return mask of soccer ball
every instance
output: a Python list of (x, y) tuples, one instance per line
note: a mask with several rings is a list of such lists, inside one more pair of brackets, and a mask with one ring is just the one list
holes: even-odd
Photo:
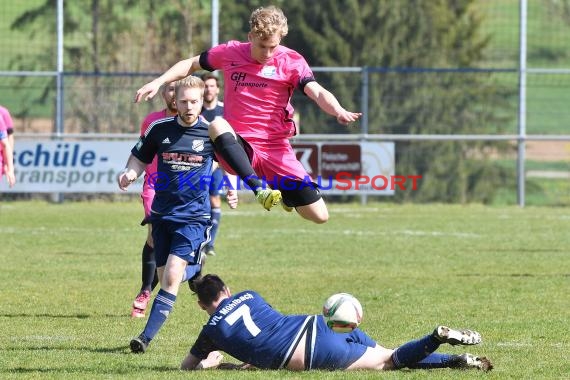
[(323, 315), (328, 327), (332, 329), (333, 331), (341, 333), (347, 333), (353, 331), (361, 323), (363, 315), (363, 310), (359, 301), (353, 296), (347, 293), (338, 293), (329, 297), (325, 302), (323, 306)]

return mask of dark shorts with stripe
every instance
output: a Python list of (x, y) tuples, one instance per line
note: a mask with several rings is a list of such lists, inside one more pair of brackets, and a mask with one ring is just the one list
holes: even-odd
[(189, 265), (200, 263), (201, 257), (200, 253), (202, 248), (210, 241), (210, 234), (211, 224), (209, 220), (201, 221), (192, 221), (184, 223), (168, 221), (152, 220), (152, 233), (157, 267), (161, 267), (165, 265), (170, 254), (175, 255), (187, 261)]
[[(310, 318), (308, 323), (302, 328), (306, 335), (305, 348), (305, 370), (341, 370), (347, 368), (363, 356), (368, 347), (375, 347), (377, 343), (360, 329), (356, 329), (349, 333), (336, 333), (328, 327), (322, 315), (317, 315)], [(297, 342), (293, 343), (295, 348), (304, 334), (300, 334)], [(289, 357), (282, 366), (285, 367), (291, 358)], [(289, 355), (292, 356), (294, 348)]]

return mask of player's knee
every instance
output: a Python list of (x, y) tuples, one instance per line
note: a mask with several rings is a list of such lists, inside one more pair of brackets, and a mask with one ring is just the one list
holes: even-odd
[(297, 212), (304, 218), (313, 222), (317, 224), (322, 224), (328, 221), (329, 217), (328, 209), (322, 199), (318, 200), (318, 201), (306, 206), (300, 206), (296, 207)]
[(304, 216), (308, 219), (317, 224), (323, 224), (327, 222), (329, 218), (328, 210), (325, 208), (320, 208), (316, 210), (314, 210), (308, 215)]
[(323, 224), (327, 222), (329, 218), (328, 212), (325, 211), (324, 213), (317, 214), (312, 220), (314, 223), (319, 224)]
[(219, 136), (224, 133), (229, 132), (233, 134), (235, 137), (235, 133), (230, 125), (225, 119), (221, 118), (216, 118), (209, 124), (208, 129), (209, 137), (213, 140), (214, 140)]

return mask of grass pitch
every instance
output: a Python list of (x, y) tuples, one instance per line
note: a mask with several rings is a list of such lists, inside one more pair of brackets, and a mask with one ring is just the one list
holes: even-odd
[(465, 351), (490, 357), (496, 366), (490, 374), (445, 369), (431, 371), (409, 370), (385, 373), (365, 371), (355, 373), (329, 372), (296, 373), (267, 371), (241, 372), (208, 371), (190, 374), (177, 369), (207, 316), (198, 308), (184, 283), (173, 313), (145, 355), (132, 355), (128, 348), (129, 340), (143, 329), (145, 320), (130, 320), (130, 305), (140, 285), (140, 252), (147, 232), (138, 225), (143, 211), (138, 201), (113, 203), (95, 202), (52, 204), (37, 202), (5, 202), (0, 205), (0, 250), (2, 287), (0, 301), (0, 378), (190, 378), (312, 378), (358, 379), (363, 378), (447, 379), (466, 378), (566, 378), (570, 372), (570, 297), (570, 208), (456, 206), (448, 205), (330, 204), (331, 220), (324, 225), (314, 225), (279, 209), (267, 212), (254, 204), (241, 204), (236, 212), (225, 208), (216, 249), (219, 255), (207, 261), (205, 271), (220, 274), (233, 290), (256, 289), (277, 309), (286, 313), (319, 313), (324, 298), (338, 291), (354, 293), (364, 306), (363, 330), (390, 348), (428, 333), (438, 324), (477, 329), (485, 339), (481, 345), (466, 348), (442, 346), (440, 352), (461, 353)]

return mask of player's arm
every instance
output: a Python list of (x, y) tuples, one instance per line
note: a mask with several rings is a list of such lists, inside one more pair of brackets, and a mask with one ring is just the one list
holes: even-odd
[(14, 151), (15, 141), (14, 143), (14, 138), (13, 129), (8, 129), (8, 140), (10, 143), (12, 150), (13, 151)]
[(128, 159), (125, 169), (118, 175), (117, 179), (120, 190), (126, 191), (129, 185), (135, 181), (138, 177), (145, 169), (147, 164), (137, 158), (131, 153)]
[(15, 177), (13, 161), (13, 153), (12, 146), (8, 138), (1, 138), (0, 142), (3, 146), (2, 153), (3, 151), (3, 157), (5, 165), (6, 176), (8, 183), (9, 187), (13, 187), (15, 183)]
[(336, 97), (331, 92), (327, 90), (315, 81), (311, 81), (304, 86), (304, 91), (307, 96), (317, 103), (318, 106), (326, 113), (335, 117), (339, 123), (346, 125), (357, 120), (362, 114), (348, 111), (342, 107)]
[(233, 209), (237, 208), (239, 199), (237, 191), (233, 189), (228, 189), (226, 195), (226, 199), (228, 204), (231, 209)]
[(163, 84), (172, 82), (186, 77), (197, 71), (202, 69), (199, 62), (200, 55), (180, 61), (175, 64), (159, 77), (141, 87), (136, 93), (135, 102), (139, 102), (143, 100), (147, 101), (156, 95), (160, 88)]
[(223, 355), (218, 351), (211, 351), (205, 359), (201, 360), (190, 352), (183, 361), (181, 365), (181, 370), (200, 370), (204, 369), (217, 368), (221, 363), (223, 359)]

